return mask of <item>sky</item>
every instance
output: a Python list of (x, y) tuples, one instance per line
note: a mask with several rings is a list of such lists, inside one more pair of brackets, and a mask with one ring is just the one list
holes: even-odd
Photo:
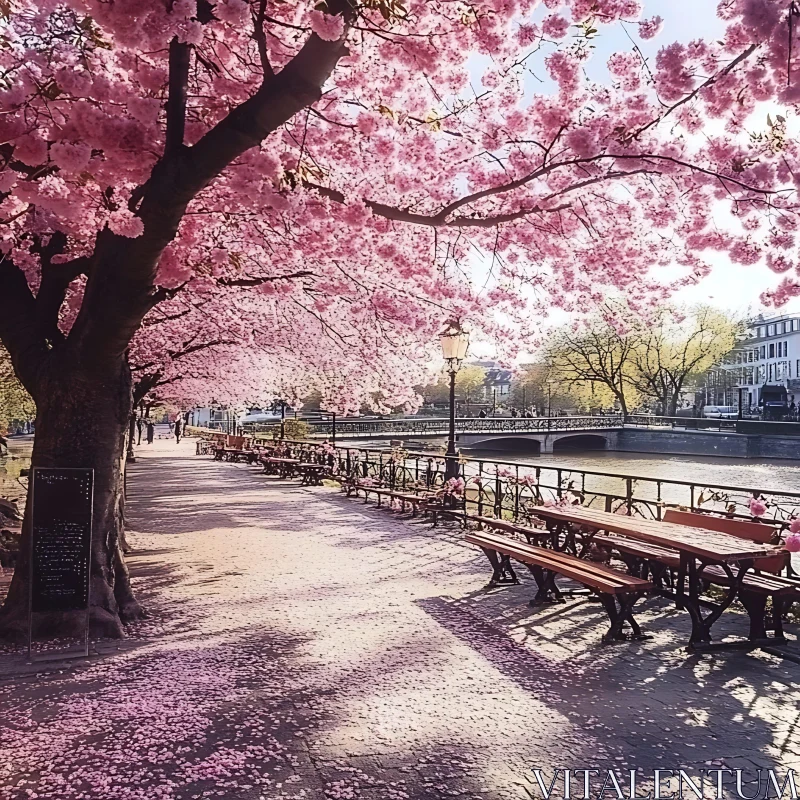
[[(599, 82), (610, 82), (606, 64), (609, 56), (615, 52), (632, 49), (632, 38), (648, 59), (654, 59), (661, 46), (676, 41), (687, 42), (697, 38), (717, 38), (722, 34), (723, 25), (716, 15), (717, 0), (643, 0), (644, 9), (643, 20), (659, 15), (664, 23), (661, 33), (652, 40), (639, 39), (636, 23), (602, 27), (594, 40), (595, 52), (585, 67), (588, 77)], [(765, 309), (759, 301), (759, 294), (776, 286), (781, 278), (763, 265), (745, 266), (731, 263), (724, 254), (706, 252), (702, 255), (712, 266), (712, 272), (697, 285), (683, 288), (673, 295), (674, 302), (687, 306), (707, 304), (729, 312), (736, 317), (793, 312), (800, 312), (800, 298), (795, 298), (779, 309)], [(554, 82), (548, 78), (543, 59), (549, 51), (543, 51), (537, 61), (531, 61), (531, 73), (526, 78), (526, 87), (531, 94), (557, 91)], [(666, 282), (684, 276), (685, 272), (676, 266), (672, 269), (659, 268), (657, 280)], [(491, 357), (491, 345), (476, 342), (471, 351), (478, 357)], [(565, 312), (554, 310), (549, 321), (553, 326), (572, 320)], [(472, 69), (477, 81), (489, 62), (476, 58)], [(537, 20), (549, 12), (542, 4), (533, 18)], [(480, 282), (483, 267), (475, 265), (476, 285)], [(766, 107), (763, 121), (754, 118), (754, 126), (766, 127)], [(531, 354), (525, 353), (518, 359), (523, 362), (532, 358)]]

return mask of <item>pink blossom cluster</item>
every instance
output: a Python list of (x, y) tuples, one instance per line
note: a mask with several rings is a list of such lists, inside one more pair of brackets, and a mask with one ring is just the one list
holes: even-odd
[[(663, 300), (676, 288), (698, 282), (711, 269), (706, 254), (721, 252), (740, 265), (765, 264), (784, 277), (761, 297), (776, 306), (797, 295), (800, 147), (781, 119), (759, 117), (764, 104), (794, 109), (800, 98), (800, 47), (788, 53), (786, 5), (782, 0), (732, 0), (718, 7), (726, 31), (718, 39), (663, 43), (653, 59), (631, 47), (609, 56), (609, 82), (589, 82), (585, 65), (593, 50), (567, 36), (570, 25), (637, 23), (642, 39), (657, 35), (663, 20), (643, 17), (637, 0), (549, 1), (544, 19), (533, 21), (533, 0), (520, 0), (467, 10), (452, 4), (417, 3), (407, 18), (384, 19), (375, 7), (361, 8), (355, 22), (307, 5), (277, 4), (256, 32), (256, 0), (219, 1), (212, 19), (200, 21), (193, 1), (116, 4), (71, 0), (69, 15), (49, 0), (19, 0), (4, 30), (0, 178), (1, 249), (21, 267), (34, 291), (41, 280), (41, 262), (30, 241), (59, 231), (69, 237), (64, 259), (91, 254), (100, 230), (135, 241), (144, 232), (136, 201), (164, 150), (170, 41), (192, 45), (185, 141), (188, 151), (264, 84), (266, 67), (280, 73), (308, 43), (346, 42), (319, 97), (228, 166), (191, 201), (175, 237), (162, 252), (152, 295), (160, 298), (130, 347), (136, 376), (156, 379), (161, 397), (179, 402), (252, 401), (270, 395), (301, 397), (316, 389), (329, 410), (356, 411), (366, 399), (380, 410), (417, 407), (414, 386), (425, 381), (443, 317), (472, 320), (505, 358), (541, 343), (539, 320), (555, 306), (577, 315), (601, 303), (610, 291), (624, 292), (635, 308)], [(544, 42), (553, 91), (520, 80), (519, 68)], [(81, 309), (86, 278), (76, 278), (68, 289), (60, 324), (66, 333)], [(469, 280), (476, 256), (493, 264), (485, 290)], [(475, 57), (487, 57), (479, 95), (472, 91)], [(677, 264), (685, 273), (678, 280), (660, 275)]]

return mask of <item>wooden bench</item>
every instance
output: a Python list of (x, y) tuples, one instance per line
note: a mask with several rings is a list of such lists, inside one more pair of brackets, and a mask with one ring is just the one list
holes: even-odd
[[(737, 597), (747, 612), (750, 620), (749, 640), (763, 640), (767, 638), (767, 629), (773, 629), (777, 639), (783, 639), (783, 616), (797, 597), (797, 584), (782, 576), (764, 573), (748, 573), (745, 577)], [(730, 578), (720, 565), (708, 565), (700, 574), (701, 578), (718, 585), (731, 586)], [(770, 615), (766, 613), (767, 598), (772, 598), (772, 609)]]
[(301, 476), (301, 485), (308, 486), (312, 485), (317, 486), (322, 485), (322, 480), (328, 468), (326, 465), (304, 462), (297, 465), (297, 469)]
[(595, 536), (593, 541), (598, 547), (616, 552), (621, 560), (626, 566), (630, 574), (642, 578), (651, 578), (656, 588), (660, 590), (674, 586), (671, 570), (678, 569), (681, 557), (677, 551), (655, 544), (633, 540), (616, 534), (601, 533)]
[(399, 501), (401, 505), (401, 511), (405, 511), (406, 504), (412, 505), (412, 516), (416, 516), (418, 510), (431, 517), (433, 528), (437, 525), (440, 516), (445, 516), (459, 520), (465, 528), (467, 517), (462, 497), (457, 505), (446, 505), (445, 499), (429, 491), (424, 491), (418, 494), (400, 491), (376, 484), (372, 485), (364, 485), (350, 480), (342, 483), (342, 487), (347, 492), (347, 496), (358, 496), (358, 492), (362, 491), (364, 495), (364, 503), (368, 502), (370, 493), (376, 497), (378, 508), (382, 505), (383, 497)]
[(543, 528), (533, 528), (516, 524), (510, 521), (490, 517), (474, 515), (467, 515), (469, 520), (480, 524), (480, 525), (513, 534), (520, 534), (524, 536), (529, 544), (535, 541), (549, 541), (552, 537), (551, 532)]
[[(764, 523), (757, 523), (698, 513), (668, 509), (664, 516), (664, 521), (730, 534), (742, 539), (765, 544), (778, 544), (780, 540), (780, 531), (776, 526)], [(779, 555), (758, 559), (754, 562), (754, 569), (765, 572), (778, 573), (782, 571), (788, 563), (788, 552)]]
[(415, 494), (407, 492), (401, 492), (390, 488), (377, 485), (366, 486), (361, 484), (356, 484), (354, 488), (357, 497), (358, 490), (362, 490), (364, 494), (365, 502), (368, 502), (369, 494), (374, 494), (377, 499), (377, 505), (382, 506), (382, 497), (387, 497), (391, 500), (399, 500), (401, 504), (401, 510), (405, 510), (405, 503), (412, 505), (413, 513), (416, 514), (417, 506), (425, 506), (430, 500), (430, 496), (423, 494)]
[(466, 541), (481, 548), (491, 563), (493, 571), (491, 585), (502, 583), (519, 583), (509, 561), (513, 558), (526, 565), (537, 583), (537, 593), (531, 605), (552, 602), (564, 602), (562, 594), (554, 580), (557, 575), (573, 580), (588, 588), (598, 596), (610, 620), (610, 628), (602, 637), (603, 643), (626, 640), (623, 627), (626, 622), (631, 626), (633, 638), (643, 638), (643, 632), (633, 616), (632, 609), (637, 599), (654, 587), (650, 581), (619, 572), (607, 566), (584, 560), (572, 555), (524, 543), (495, 533), (483, 531), (467, 534)]
[[(595, 544), (617, 551), (631, 573), (643, 578), (651, 574), (656, 587), (660, 589), (665, 581), (672, 581), (669, 571), (679, 568), (679, 552), (658, 545), (632, 540), (613, 534), (600, 534), (595, 537)], [(775, 526), (669, 509), (664, 516), (664, 522), (679, 524), (730, 534), (742, 539), (764, 543), (772, 543), (779, 539), (779, 534)], [(797, 582), (777, 576), (771, 580), (766, 581), (761, 578), (759, 572), (779, 573), (786, 564), (788, 553), (755, 560), (754, 565), (755, 573), (748, 573), (742, 584), (743, 593), (751, 592), (760, 597), (772, 596), (784, 614), (795, 597), (795, 591), (799, 588)], [(728, 586), (730, 581), (723, 568), (711, 565), (704, 570), (701, 578), (717, 585)], [(742, 603), (755, 611), (761, 600), (751, 601), (746, 597)], [(770, 590), (780, 586), (779, 598)]]

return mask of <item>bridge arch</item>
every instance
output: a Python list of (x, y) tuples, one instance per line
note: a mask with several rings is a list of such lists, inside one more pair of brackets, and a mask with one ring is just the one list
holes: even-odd
[(465, 445), (471, 450), (484, 450), (523, 453), (531, 455), (540, 455), (542, 444), (537, 438), (531, 437), (505, 435), (492, 438), (486, 438), (479, 441)]
[(603, 450), (608, 448), (609, 444), (608, 438), (601, 434), (597, 434), (581, 433), (583, 434), (567, 435), (557, 438), (553, 443), (553, 453), (557, 452), (581, 450)]

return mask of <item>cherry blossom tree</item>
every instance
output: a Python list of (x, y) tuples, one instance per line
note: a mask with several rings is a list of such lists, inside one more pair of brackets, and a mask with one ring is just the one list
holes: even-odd
[[(17, 376), (38, 404), (34, 466), (90, 466), (96, 470), (91, 614), (95, 633), (121, 634), (120, 621), (139, 615), (119, 545), (123, 445), (134, 394), (128, 353), (135, 353), (138, 380), (190, 362), (192, 343), (227, 348), (210, 328), (162, 319), (190, 308), (220, 320), (218, 335), (225, 337), (243, 320), (273, 382), (315, 383), (350, 408), (357, 394), (378, 387), (382, 395), (412, 396), (400, 373), (423, 356), (440, 320), (450, 315), (483, 323), (510, 346), (536, 334), (537, 316), (553, 304), (582, 312), (614, 286), (635, 305), (669, 294), (653, 268), (676, 263), (685, 267), (684, 284), (708, 272), (702, 252), (715, 249), (742, 263), (765, 262), (778, 273), (795, 268), (797, 146), (782, 108), (792, 108), (800, 95), (796, 52), (790, 52), (788, 5), (781, 0), (723, 0), (718, 9), (727, 26), (721, 41), (665, 44), (651, 64), (637, 45), (608, 59), (610, 83), (595, 84), (584, 76), (593, 37), (611, 25), (627, 25), (634, 41), (656, 35), (661, 21), (643, 18), (638, 0), (546, 0), (543, 14), (536, 0), (479, 0), (468, 4), (421, 0), (329, 0), (319, 5), (261, 0), (9, 0), (3, 12), (0, 170), (2, 237), (0, 338), (11, 355)], [(0, 618), (8, 635), (22, 630), (27, 593), (23, 556)], [(531, 92), (525, 80), (535, 63), (547, 70), (553, 91)], [(778, 303), (795, 290), (789, 278), (773, 294)], [(488, 267), (473, 286), (470, 275), (478, 260)], [(774, 116), (748, 127), (766, 105)]]

